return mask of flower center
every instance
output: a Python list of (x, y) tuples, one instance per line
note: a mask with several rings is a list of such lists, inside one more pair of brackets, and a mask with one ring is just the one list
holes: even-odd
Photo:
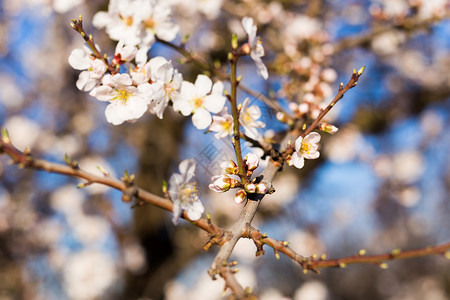
[(203, 106), (203, 98), (196, 98), (195, 100), (194, 98), (193, 105), (194, 103), (194, 108), (197, 109)]
[(147, 28), (153, 29), (155, 26), (155, 22), (153, 18), (149, 18), (147, 19), (142, 23), (144, 23), (144, 27)]
[(311, 143), (307, 142), (303, 142), (301, 146), (300, 152), (308, 154), (311, 152), (312, 147)]
[(244, 112), (243, 119), (245, 123), (252, 123), (254, 121), (250, 113), (246, 112)]
[(179, 198), (182, 203), (193, 203), (197, 198), (198, 200), (198, 189), (196, 185), (196, 184), (195, 180), (194, 182), (190, 182), (180, 186), (179, 189)]
[(124, 104), (127, 103), (128, 98), (131, 96), (131, 93), (125, 90), (115, 90), (117, 91), (116, 98), (115, 96), (114, 100), (118, 100), (123, 102)]
[(125, 24), (126, 26), (130, 26), (133, 25), (133, 17), (131, 16), (125, 16), (127, 17), (120, 16), (120, 17)]

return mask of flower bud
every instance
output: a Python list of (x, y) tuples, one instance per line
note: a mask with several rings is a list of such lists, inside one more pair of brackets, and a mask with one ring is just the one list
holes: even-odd
[(249, 183), (245, 185), (245, 191), (247, 191), (249, 193), (255, 193), (256, 191), (256, 185), (253, 183)]
[(260, 183), (256, 185), (256, 193), (261, 194), (266, 194), (267, 190), (267, 187), (262, 183)]
[(247, 199), (247, 195), (245, 191), (244, 190), (240, 190), (236, 193), (235, 198), (235, 200), (236, 204), (240, 204), (241, 203)]
[(221, 163), (220, 167), (224, 169), (226, 174), (235, 175), (239, 174), (239, 170), (237, 164), (233, 161), (231, 159), (227, 162), (225, 162)]
[(292, 166), (293, 164), (292, 160), (292, 156), (290, 155), (288, 155), (285, 160), (285, 162), (289, 165), (287, 166)]
[(211, 184), (209, 184), (209, 188), (214, 191), (217, 192), (225, 192), (229, 190), (231, 186), (230, 182), (231, 180), (232, 179), (225, 175), (218, 175), (212, 177), (213, 183)]
[(331, 124), (327, 123), (321, 123), (319, 127), (319, 130), (323, 131), (327, 133), (332, 134), (336, 133), (338, 130), (339, 129), (335, 126)]
[(251, 51), (251, 48), (249, 44), (247, 43), (243, 45), (241, 49), (242, 49), (242, 52), (246, 55), (250, 55)]
[(248, 153), (244, 159), (244, 163), (247, 165), (247, 169), (248, 171), (252, 171), (256, 169), (259, 165), (259, 158), (256, 154), (252, 153)]

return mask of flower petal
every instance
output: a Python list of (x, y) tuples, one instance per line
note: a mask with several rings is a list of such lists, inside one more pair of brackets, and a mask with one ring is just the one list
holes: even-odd
[(292, 156), (292, 164), (296, 167), (300, 169), (303, 168), (304, 164), (304, 160), (303, 156), (299, 156), (297, 152), (295, 152)]
[(199, 129), (206, 129), (211, 123), (212, 119), (211, 115), (206, 109), (202, 108), (198, 108), (195, 112), (193, 116), (192, 115), (192, 120), (195, 127)]
[(209, 111), (213, 113), (218, 113), (222, 110), (224, 106), (226, 101), (226, 97), (221, 95), (213, 94), (211, 95), (207, 95), (204, 99), (203, 106)]
[(200, 74), (201, 75), (198, 75), (196, 80), (195, 83), (195, 87), (197, 92), (197, 96), (201, 97), (204, 96), (210, 92), (212, 87), (212, 82), (210, 78), (208, 76)]

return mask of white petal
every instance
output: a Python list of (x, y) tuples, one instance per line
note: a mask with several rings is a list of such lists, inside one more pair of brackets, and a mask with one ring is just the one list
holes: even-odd
[(209, 111), (213, 113), (218, 113), (222, 110), (224, 106), (226, 101), (226, 97), (224, 96), (212, 94), (205, 97), (203, 104), (205, 108)]
[(184, 100), (178, 99), (180, 98), (175, 98), (173, 101), (173, 108), (175, 111), (179, 111), (185, 116), (186, 116), (190, 115), (193, 111), (194, 108), (191, 103), (188, 102)]
[(91, 64), (91, 62), (88, 53), (83, 49), (74, 49), (69, 56), (68, 61), (71, 67), (78, 70), (85, 70), (89, 68)]
[(88, 71), (84, 71), (79, 74), (79, 77), (76, 83), (77, 88), (80, 90), (85, 91), (89, 91), (93, 89), (97, 84), (99, 81), (96, 79), (91, 78), (90, 73), (92, 73)]
[(303, 154), (304, 158), (309, 159), (316, 159), (320, 156), (320, 152), (318, 151), (312, 151), (309, 153), (305, 153)]
[(211, 123), (212, 119), (210, 114), (206, 109), (202, 108), (198, 108), (195, 112), (193, 116), (192, 115), (192, 120), (195, 127), (199, 129), (206, 129)]
[(115, 96), (114, 89), (108, 86), (103, 85), (95, 88), (90, 92), (90, 95), (96, 98), (101, 101), (111, 101), (113, 100)]
[(292, 156), (292, 164), (296, 167), (300, 169), (303, 168), (304, 164), (304, 160), (303, 156), (299, 156), (297, 152), (295, 152)]
[(310, 133), (304, 138), (310, 141), (312, 143), (318, 143), (320, 141), (321, 137), (319, 133), (315, 132), (312, 132)]
[(303, 143), (303, 138), (300, 136), (296, 139), (295, 144), (295, 150), (298, 151), (301, 149), (302, 141)]
[(174, 202), (173, 211), (173, 215), (174, 215), (172, 219), (172, 223), (175, 225), (177, 225), (179, 221), (182, 211), (180, 203), (180, 201), (178, 200)]
[(208, 76), (200, 74), (201, 75), (198, 75), (196, 80), (195, 83), (195, 87), (199, 97), (204, 96), (210, 92), (212, 87), (212, 82), (210, 78)]
[(196, 167), (194, 159), (184, 159), (179, 165), (179, 170), (181, 173), (182, 174), (195, 174), (195, 171)]

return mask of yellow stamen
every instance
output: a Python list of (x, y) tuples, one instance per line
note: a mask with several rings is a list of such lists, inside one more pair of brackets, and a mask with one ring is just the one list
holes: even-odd
[(194, 101), (194, 105), (195, 109), (197, 109), (203, 106), (203, 99), (201, 98), (196, 98)]
[(131, 97), (131, 93), (125, 90), (117, 90), (117, 94), (115, 98), (112, 100), (118, 100), (124, 102), (122, 103), (126, 103), (130, 95)]

